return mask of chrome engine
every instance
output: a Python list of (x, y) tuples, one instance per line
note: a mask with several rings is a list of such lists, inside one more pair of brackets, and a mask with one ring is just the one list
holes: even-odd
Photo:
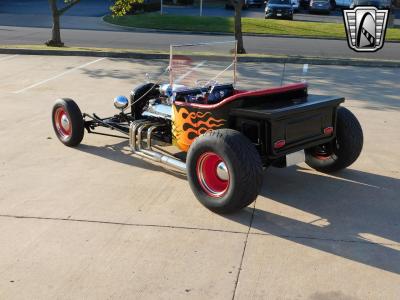
[(171, 89), (171, 84), (164, 84), (159, 87), (160, 97), (156, 99), (150, 99), (148, 105), (145, 109), (142, 114), (145, 117), (159, 118), (164, 119), (171, 120), (172, 114), (172, 103), (174, 100), (174, 96), (177, 92), (188, 89), (183, 85), (174, 84)]
[(148, 106), (142, 114), (143, 116), (147, 117), (160, 118), (164, 119), (171, 120), (172, 114), (172, 106), (168, 104), (160, 103), (150, 103), (153, 101), (151, 100)]

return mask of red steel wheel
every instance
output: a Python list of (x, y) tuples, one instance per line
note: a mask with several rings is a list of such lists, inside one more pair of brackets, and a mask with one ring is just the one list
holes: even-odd
[(220, 156), (213, 152), (206, 152), (201, 155), (198, 160), (196, 169), (199, 182), (205, 193), (211, 197), (218, 198), (224, 195), (229, 188), (230, 180), (229, 172), (226, 165), (224, 161)]
[(229, 129), (218, 129), (216, 130), (208, 131), (196, 138), (190, 147), (186, 160), (187, 168), (187, 175), (190, 186), (195, 196), (204, 206), (213, 211), (219, 213), (232, 213), (247, 206), (255, 200), (260, 190), (262, 183), (262, 162), (260, 156), (255, 147), (243, 134), (235, 130)]
[(71, 136), (72, 132), (72, 128), (70, 119), (67, 113), (64, 108), (65, 107), (60, 107), (55, 110), (54, 116), (55, 124), (58, 133), (62, 139), (67, 139)]
[(84, 134), (84, 122), (82, 114), (77, 104), (71, 99), (60, 99), (56, 101), (53, 107), (52, 114), (52, 121), (54, 130), (59, 140), (65, 145), (70, 147), (79, 145), (83, 138)]
[(334, 154), (334, 149), (333, 151), (334, 145), (332, 144), (336, 144), (335, 141), (331, 142), (331, 143), (318, 146), (312, 149), (311, 155), (317, 159), (320, 160), (326, 160), (331, 159)]

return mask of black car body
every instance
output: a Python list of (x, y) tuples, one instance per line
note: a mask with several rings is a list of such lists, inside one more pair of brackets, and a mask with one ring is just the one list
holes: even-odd
[(310, 12), (319, 13), (324, 13), (329, 14), (332, 8), (331, 5), (330, 0), (311, 0), (309, 8)]
[(292, 20), (294, 11), (293, 7), (290, 0), (270, 0), (267, 5), (265, 9), (265, 18), (277, 18), (288, 19)]

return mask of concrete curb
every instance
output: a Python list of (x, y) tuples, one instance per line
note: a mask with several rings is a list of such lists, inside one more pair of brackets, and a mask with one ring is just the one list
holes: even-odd
[[(400, 68), (400, 60), (378, 60), (362, 59), (340, 58), (309, 57), (299, 56), (258, 56), (252, 55), (250, 56), (241, 56), (238, 58), (239, 62), (258, 62), (281, 63), (303, 64), (326, 65), (350, 66), (371, 67), (381, 67)], [(11, 54), (34, 55), (72, 56), (81, 56), (102, 57), (119, 58), (142, 59), (169, 59), (169, 53), (153, 53), (106, 51), (56, 50), (29, 49), (7, 48), (0, 48), (0, 54)], [(218, 55), (213, 57), (215, 60), (219, 59)], [(209, 59), (209, 56), (204, 56), (203, 58)]]

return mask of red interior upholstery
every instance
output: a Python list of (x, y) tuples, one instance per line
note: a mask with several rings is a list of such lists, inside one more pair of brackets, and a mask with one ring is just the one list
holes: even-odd
[(209, 110), (218, 108), (230, 102), (240, 98), (259, 96), (269, 95), (273, 94), (277, 94), (290, 91), (307, 88), (307, 83), (297, 83), (295, 84), (291, 84), (279, 87), (265, 89), (261, 90), (251, 91), (245, 91), (235, 90), (234, 95), (227, 98), (216, 104), (207, 104), (189, 103), (178, 101), (175, 102), (177, 105), (195, 107)]

